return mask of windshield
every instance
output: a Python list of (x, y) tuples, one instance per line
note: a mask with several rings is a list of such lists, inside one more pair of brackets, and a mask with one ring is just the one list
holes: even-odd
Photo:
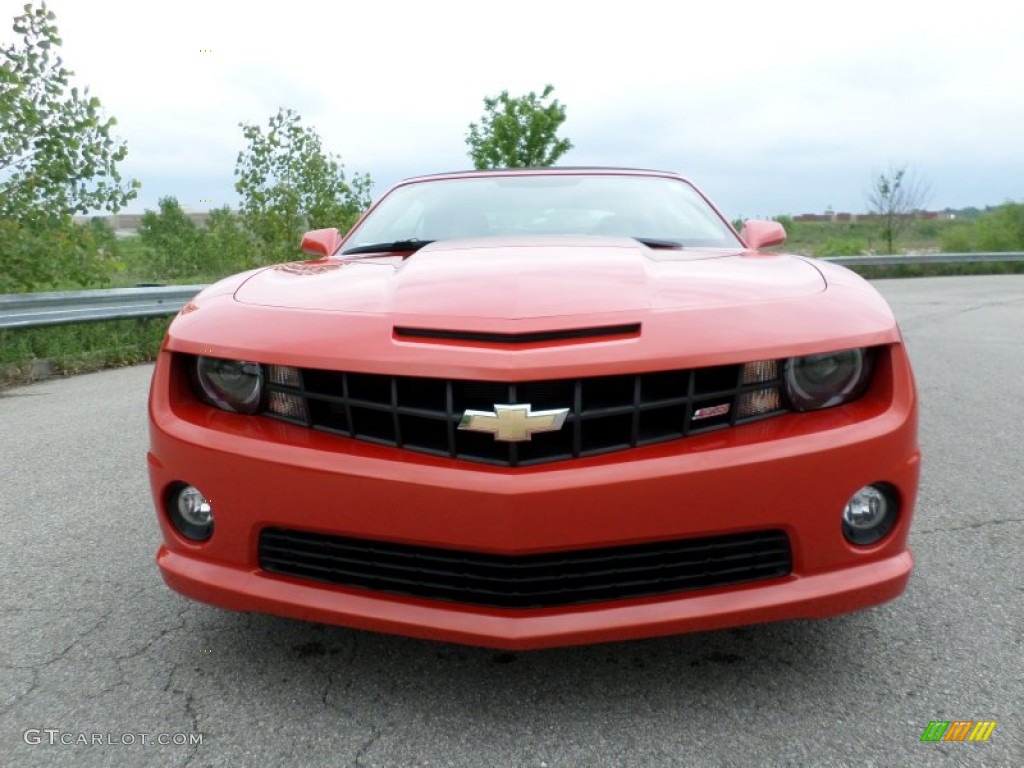
[(345, 251), (375, 244), (391, 244), (402, 241), (425, 242), (457, 238), (526, 235), (589, 235), (627, 237), (650, 241), (664, 241), (683, 246), (736, 248), (740, 244), (733, 232), (692, 186), (681, 180), (655, 176), (546, 174), (542, 175), (490, 176), (452, 179), (430, 179), (401, 186), (385, 197), (346, 241)]

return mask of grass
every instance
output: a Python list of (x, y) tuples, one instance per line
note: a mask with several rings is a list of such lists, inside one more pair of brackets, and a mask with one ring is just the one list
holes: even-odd
[[(57, 375), (69, 375), (150, 361), (155, 359), (172, 316), (134, 319), (23, 329), (0, 329), (0, 388), (23, 384)], [(203, 274), (168, 279), (147, 267), (141, 239), (136, 237), (118, 239), (117, 251), (121, 268), (112, 274), (108, 282), (95, 288), (112, 288), (133, 287), (140, 284), (210, 284), (222, 278), (223, 274)], [(52, 291), (83, 290), (83, 286), (76, 284), (61, 284), (46, 288)]]
[[(885, 253), (888, 249), (879, 223), (866, 221), (801, 222), (785, 221), (787, 232), (787, 240), (782, 249), (789, 252), (813, 256), (834, 255), (831, 250), (837, 244), (848, 243), (860, 246), (856, 250), (865, 250), (875, 253)], [(894, 251), (899, 252), (939, 251), (943, 234), (959, 222), (939, 219), (908, 221), (894, 244)]]
[(154, 360), (172, 317), (156, 318), (128, 319), (84, 324), (66, 325), (37, 328), (0, 330), (0, 387), (22, 384), (57, 374), (68, 375)]
[(1024, 262), (992, 262), (988, 263), (940, 264), (871, 266), (852, 266), (848, 268), (868, 279), (973, 275), (1006, 274), (1024, 273)]

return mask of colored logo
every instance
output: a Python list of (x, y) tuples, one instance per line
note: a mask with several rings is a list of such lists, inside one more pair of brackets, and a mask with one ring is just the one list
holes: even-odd
[(495, 440), (510, 442), (529, 441), (534, 433), (548, 432), (560, 430), (564, 424), (569, 408), (532, 412), (530, 404), (512, 405), (496, 405), (493, 412), (466, 410), (458, 426), (459, 430), (465, 430), (492, 433)]
[(732, 405), (728, 403), (701, 408), (695, 410), (693, 416), (694, 421), (713, 417), (728, 414)]
[(930, 721), (919, 740), (933, 742), (942, 741), (987, 741), (997, 724), (997, 721)]

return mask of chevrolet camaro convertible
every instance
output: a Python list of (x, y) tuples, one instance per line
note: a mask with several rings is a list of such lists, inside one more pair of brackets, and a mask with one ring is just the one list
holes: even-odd
[(237, 274), (202, 291), (173, 321), (156, 365), (151, 391), (149, 472), (163, 540), (156, 559), (168, 585), (184, 595), (216, 606), (391, 633), (511, 650), (601, 642), (844, 613), (888, 601), (904, 591), (913, 565), (907, 542), (919, 475), (916, 392), (901, 334), (886, 302), (861, 277), (828, 262), (760, 250), (781, 243), (786, 235), (776, 222), (749, 221), (739, 235), (697, 188), (675, 174), (650, 171), (566, 168), (458, 173), (415, 178), (395, 185), (343, 238), (335, 228), (308, 232), (301, 245), (313, 258)]

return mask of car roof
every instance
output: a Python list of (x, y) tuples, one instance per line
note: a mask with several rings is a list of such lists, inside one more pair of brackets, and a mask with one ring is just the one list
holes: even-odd
[(645, 175), (684, 179), (680, 174), (662, 170), (607, 166), (543, 166), (538, 167), (483, 169), (471, 169), (421, 175), (405, 179), (400, 183), (440, 179), (463, 178), (479, 176), (548, 175), (584, 174), (591, 175), (607, 174), (618, 175)]

